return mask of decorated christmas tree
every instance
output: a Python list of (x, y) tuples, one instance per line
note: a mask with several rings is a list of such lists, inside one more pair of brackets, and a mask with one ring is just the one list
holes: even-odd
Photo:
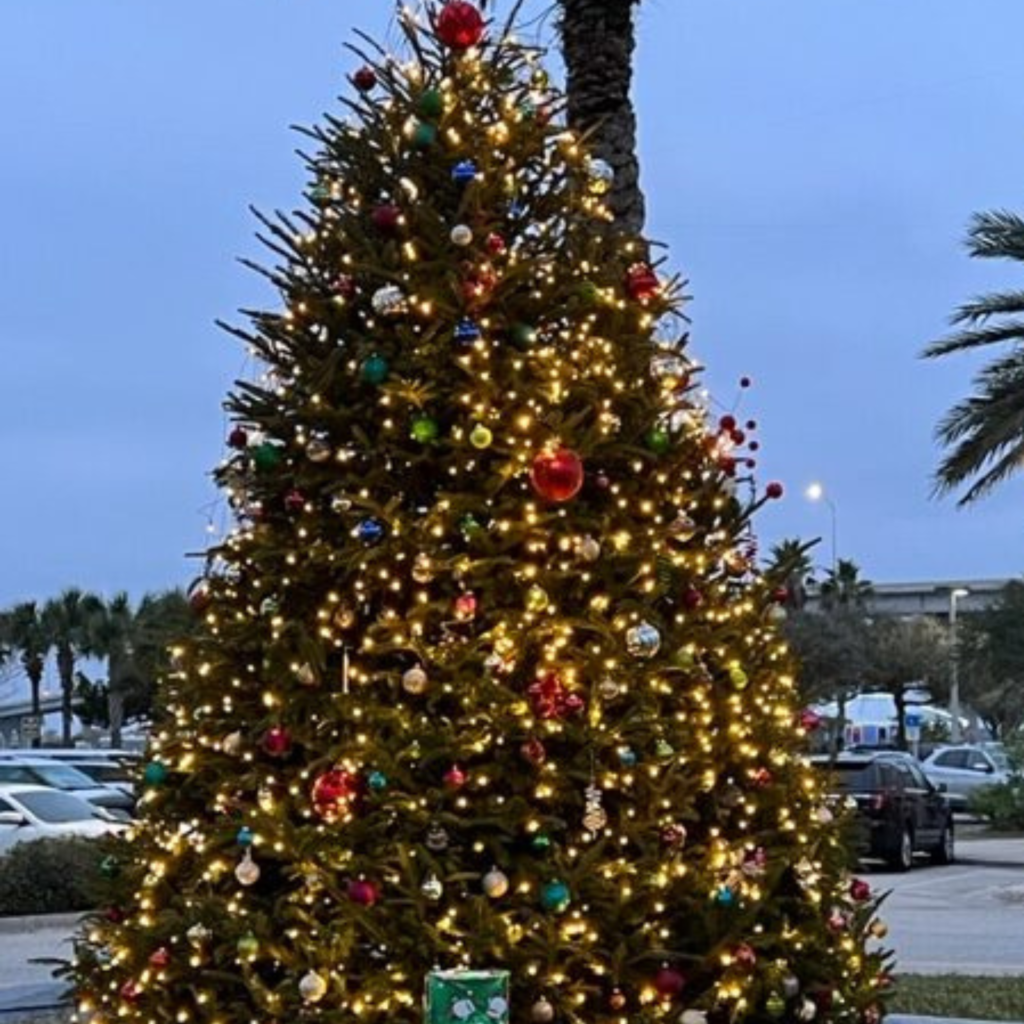
[(872, 1022), (880, 1018), (887, 956), (865, 947), (882, 930), (868, 886), (851, 877), (818, 779), (805, 764), (792, 669), (776, 630), (783, 594), (754, 570), (751, 514), (781, 487), (753, 487), (750, 425), (709, 415), (698, 393), (677, 283), (652, 263), (649, 243), (617, 233), (603, 204), (611, 174), (562, 123), (560, 102), (534, 52), (462, 0), (451, 0), (420, 19), (402, 14), (406, 51), (395, 58), (366, 41), (346, 110), (312, 131), (308, 207), (263, 221), (281, 304), (237, 330), (266, 372), (237, 386), (227, 403), (236, 423), (218, 476), (236, 521), (192, 595), (204, 628), (178, 650), (166, 690), (169, 714), (151, 743), (139, 821), (105, 864), (118, 898), (83, 929), (74, 970), (82, 1021), (259, 1024), (295, 1021), (460, 1024), (811, 1020)]

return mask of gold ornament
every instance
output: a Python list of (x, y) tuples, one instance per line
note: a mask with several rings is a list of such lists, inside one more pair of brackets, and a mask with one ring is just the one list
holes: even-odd
[(402, 677), (402, 685), (404, 690), (409, 694), (418, 696), (426, 692), (429, 684), (429, 680), (426, 671), (420, 666), (415, 666), (405, 671)]
[(493, 867), (482, 879), (482, 884), (483, 890), (487, 896), (493, 899), (498, 899), (507, 894), (510, 884), (508, 876), (497, 867)]

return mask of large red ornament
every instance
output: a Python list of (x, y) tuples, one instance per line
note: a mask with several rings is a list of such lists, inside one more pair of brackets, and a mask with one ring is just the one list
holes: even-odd
[(262, 739), (262, 747), (267, 754), (274, 757), (283, 757), (290, 753), (292, 745), (292, 739), (289, 730), (283, 726), (277, 725), (267, 730)]
[(347, 814), (363, 791), (360, 777), (344, 769), (332, 769), (316, 777), (311, 790), (311, 797), (314, 809), (319, 816), (329, 822), (335, 821)]
[(868, 900), (871, 896), (871, 888), (869, 883), (862, 879), (856, 878), (850, 882), (849, 892), (852, 899), (856, 901), (861, 902)]
[(654, 986), (659, 995), (664, 999), (671, 999), (677, 997), (683, 990), (686, 980), (680, 971), (666, 965), (661, 967), (657, 972), (654, 979)]
[(352, 902), (364, 906), (373, 906), (379, 898), (380, 894), (378, 887), (371, 881), (363, 879), (349, 881), (347, 888), (347, 896)]
[(462, 51), (478, 44), (483, 37), (485, 28), (485, 22), (480, 12), (474, 5), (463, 0), (449, 0), (439, 13), (436, 25), (437, 36), (443, 44), (454, 50)]
[(553, 450), (546, 450), (540, 453), (534, 458), (530, 473), (530, 481), (536, 493), (545, 500), (559, 503), (569, 501), (579, 493), (584, 481), (584, 468), (582, 460), (576, 453), (564, 447)]
[(384, 235), (393, 235), (397, 233), (400, 226), (401, 210), (394, 203), (386, 203), (377, 206), (373, 209), (371, 217), (374, 227)]
[(646, 263), (635, 263), (627, 271), (625, 279), (625, 285), (628, 295), (635, 301), (646, 302), (658, 296), (661, 291), (661, 283), (655, 271)]
[(585, 702), (581, 696), (568, 690), (557, 673), (549, 672), (539, 677), (527, 690), (534, 712), (539, 718), (547, 720), (560, 719), (584, 710)]

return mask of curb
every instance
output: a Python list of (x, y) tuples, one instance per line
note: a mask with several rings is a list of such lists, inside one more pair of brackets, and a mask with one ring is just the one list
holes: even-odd
[(13, 917), (0, 917), (0, 934), (17, 933), (21, 934), (35, 932), (51, 928), (69, 929), (75, 927), (86, 912), (81, 912)]

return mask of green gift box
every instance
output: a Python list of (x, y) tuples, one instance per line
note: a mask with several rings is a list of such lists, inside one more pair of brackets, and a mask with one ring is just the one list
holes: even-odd
[(509, 972), (504, 970), (434, 970), (427, 975), (425, 993), (425, 1024), (509, 1024)]

